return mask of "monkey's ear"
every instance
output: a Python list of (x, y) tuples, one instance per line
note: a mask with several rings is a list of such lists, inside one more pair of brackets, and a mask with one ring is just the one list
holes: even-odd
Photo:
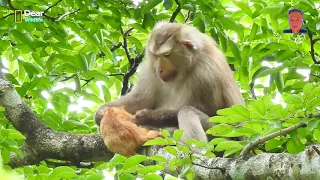
[(181, 39), (180, 44), (183, 45), (189, 49), (197, 49), (196, 44), (195, 46), (195, 42), (194, 44), (191, 40), (182, 40)]

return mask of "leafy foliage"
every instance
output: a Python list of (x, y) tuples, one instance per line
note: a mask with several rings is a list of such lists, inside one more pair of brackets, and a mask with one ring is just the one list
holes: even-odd
[[(131, 76), (127, 84), (123, 80), (134, 65), (133, 60), (143, 53), (144, 46), (149, 33), (156, 22), (174, 20), (181, 23), (188, 21), (201, 31), (213, 37), (235, 70), (234, 76), (243, 91), (243, 95), (246, 100), (246, 106), (238, 105), (217, 111), (217, 115), (209, 120), (218, 124), (206, 132), (217, 137), (208, 143), (192, 140), (179, 144), (183, 131), (175, 131), (171, 138), (169, 132), (163, 131), (165, 138), (160, 138), (149, 141), (145, 145), (160, 145), (173, 156), (169, 163), (169, 167), (172, 171), (182, 166), (180, 177), (193, 179), (192, 167), (196, 151), (204, 156), (215, 157), (217, 152), (224, 152), (224, 156), (236, 155), (250, 142), (301, 122), (305, 122), (306, 126), (271, 139), (255, 148), (255, 153), (270, 152), (282, 152), (297, 153), (303, 151), (307, 145), (320, 142), (320, 116), (310, 116), (320, 112), (320, 87), (319, 83), (320, 71), (320, 43), (310, 41), (320, 36), (315, 25), (320, 22), (319, 3), (309, 0), (284, 2), (255, 0), (251, 1), (169, 0), (153, 0), (140, 2), (128, 0), (118, 1), (88, 0), (77, 1), (67, 0), (35, 0), (13, 1), (0, 0), (0, 58), (0, 67), (15, 87), (19, 94), (41, 121), (54, 130), (73, 133), (98, 133), (93, 118), (94, 111), (103, 103), (115, 99), (122, 93), (131, 88), (135, 81), (135, 75)], [(103, 179), (103, 170), (107, 170), (118, 179), (134, 179), (138, 177), (146, 179), (162, 179), (158, 172), (163, 170), (167, 160), (162, 157), (147, 157), (143, 155), (137, 155), (130, 158), (115, 155), (110, 162), (98, 163), (91, 169), (72, 166), (56, 166), (43, 162), (39, 165), (28, 166), (13, 170), (29, 179)], [(0, 147), (3, 163), (8, 164), (10, 152), (22, 155), (19, 149), (25, 138), (20, 132), (16, 131), (5, 117), (4, 109), (0, 107)], [(304, 28), (308, 28), (310, 34), (282, 34), (283, 29), (289, 28), (287, 12), (292, 7), (301, 9), (304, 13)], [(45, 11), (44, 23), (14, 22), (13, 8), (25, 10)], [(150, 160), (158, 161), (157, 165), (148, 166), (140, 163)], [(238, 141), (230, 138), (246, 136), (247, 141)]]

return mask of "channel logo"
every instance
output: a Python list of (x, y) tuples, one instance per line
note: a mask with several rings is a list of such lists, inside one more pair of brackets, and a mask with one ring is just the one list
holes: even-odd
[(28, 22), (32, 23), (36, 23), (43, 22), (43, 16), (44, 12), (41, 12), (29, 10), (14, 10), (14, 22), (17, 23)]

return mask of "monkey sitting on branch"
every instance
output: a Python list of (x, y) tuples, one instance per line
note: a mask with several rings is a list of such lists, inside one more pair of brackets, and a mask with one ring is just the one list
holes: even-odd
[(105, 144), (109, 150), (115, 153), (128, 157), (136, 154), (137, 149), (143, 145), (146, 142), (157, 137), (162, 137), (161, 132), (139, 127), (131, 121), (135, 117), (129, 113), (122, 107), (116, 108), (118, 107), (111, 107), (106, 109), (105, 109), (103, 117), (100, 124), (100, 132)]
[[(184, 131), (181, 141), (183, 142), (191, 138), (199, 140), (209, 141), (211, 137), (206, 135), (206, 131), (215, 124), (208, 122), (208, 118), (215, 115), (217, 110), (229, 107), (236, 104), (244, 104), (242, 95), (224, 55), (217, 47), (215, 41), (210, 37), (202, 33), (194, 27), (184, 24), (161, 22), (156, 24), (148, 40), (146, 48), (146, 60), (139, 67), (136, 84), (129, 93), (116, 100), (107, 103), (101, 106), (95, 114), (95, 120), (97, 125), (99, 125), (106, 107), (115, 107), (124, 106), (126, 111), (134, 115), (133, 121), (138, 125), (144, 125), (156, 129), (161, 128), (169, 130), (171, 132), (176, 129), (180, 129)], [(121, 134), (121, 131), (116, 131), (114, 135)]]

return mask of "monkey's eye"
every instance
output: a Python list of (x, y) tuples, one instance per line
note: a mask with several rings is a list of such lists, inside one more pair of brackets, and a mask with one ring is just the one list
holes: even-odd
[(164, 53), (163, 56), (165, 57), (169, 57), (170, 53), (171, 52), (166, 52), (168, 53)]

